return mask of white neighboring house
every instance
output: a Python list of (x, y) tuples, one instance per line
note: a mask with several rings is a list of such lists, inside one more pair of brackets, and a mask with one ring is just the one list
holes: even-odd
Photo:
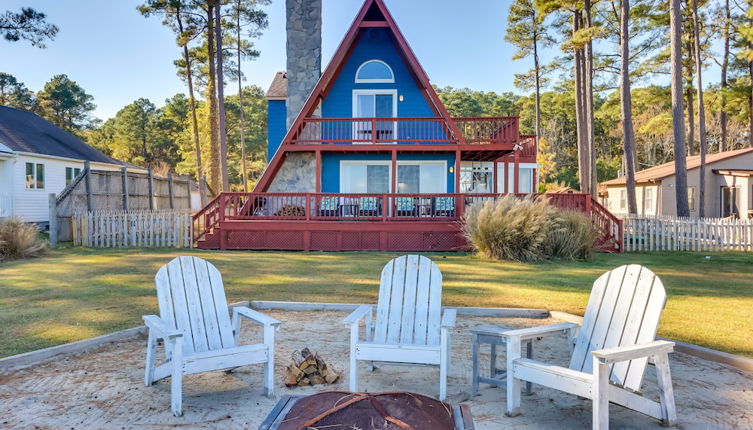
[[(720, 153), (708, 154), (706, 159), (705, 202), (705, 217), (729, 217), (744, 218), (753, 217), (753, 148), (744, 148)], [(653, 216), (658, 215), (676, 216), (675, 168), (674, 161), (636, 172), (636, 197), (639, 215)], [(615, 215), (623, 216), (628, 214), (627, 201), (626, 179), (621, 177), (601, 183), (602, 204)], [(700, 155), (686, 157), (687, 173), (687, 188), (690, 216), (699, 217)]]
[(48, 195), (52, 193), (59, 194), (66, 186), (84, 167), (84, 161), (90, 161), (92, 170), (119, 170), (126, 164), (105, 155), (71, 134), (33, 113), (0, 105), (0, 218), (17, 216), (28, 222), (45, 223), (49, 222), (49, 205)]

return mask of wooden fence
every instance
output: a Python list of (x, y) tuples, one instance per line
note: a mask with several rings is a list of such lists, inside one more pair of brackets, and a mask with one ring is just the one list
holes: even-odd
[(623, 220), (624, 232), (624, 250), (628, 252), (641, 251), (687, 251), (706, 252), (753, 251), (753, 219), (693, 218), (681, 218), (665, 216), (657, 217), (628, 217)]
[(176, 211), (164, 210), (162, 211), (110, 211), (90, 212), (75, 214), (71, 217), (72, 237), (74, 245), (80, 246), (102, 248), (133, 247), (168, 247), (185, 248), (192, 247), (192, 222), (191, 215), (186, 211)]

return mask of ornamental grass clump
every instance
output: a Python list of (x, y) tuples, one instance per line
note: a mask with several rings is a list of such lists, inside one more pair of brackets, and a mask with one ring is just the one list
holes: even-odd
[(462, 226), (465, 237), (478, 253), (486, 258), (527, 262), (536, 262), (553, 258), (570, 259), (589, 259), (595, 242), (596, 234), (589, 218), (581, 213), (561, 210), (549, 205), (546, 198), (516, 198), (510, 194), (500, 199), (490, 200), (469, 206), (462, 221)]
[(519, 199), (510, 194), (500, 199), (490, 200), (472, 205), (467, 210), (463, 220), (463, 230), (467, 239), (481, 255), (488, 258), (520, 261), (525, 262), (533, 262), (545, 259), (545, 244), (549, 230), (552, 228), (554, 218), (553, 209), (544, 199), (523, 198)]
[(546, 254), (553, 258), (572, 260), (578, 259), (585, 260), (589, 259), (595, 246), (596, 236), (596, 232), (590, 219), (584, 213), (570, 210), (557, 210), (556, 218), (544, 244), (546, 249)]
[(19, 218), (14, 217), (4, 220), (0, 220), (0, 261), (5, 260), (36, 257), (42, 254), (45, 250), (47, 246), (46, 242), (40, 238), (39, 230), (37, 226), (32, 224), (26, 223)]

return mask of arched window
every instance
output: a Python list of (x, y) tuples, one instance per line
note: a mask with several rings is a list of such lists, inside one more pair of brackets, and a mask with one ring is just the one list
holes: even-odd
[(392, 69), (384, 62), (380, 60), (369, 60), (361, 65), (357, 70), (355, 82), (358, 83), (394, 83), (394, 75)]

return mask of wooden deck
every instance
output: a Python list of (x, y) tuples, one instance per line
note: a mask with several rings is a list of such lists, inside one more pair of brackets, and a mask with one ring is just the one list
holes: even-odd
[[(203, 249), (337, 251), (464, 251), (469, 247), (461, 232), (459, 223), (468, 205), (502, 196), (498, 194), (351, 194), (329, 193), (223, 193), (194, 216), (194, 239), (198, 247)], [(580, 211), (590, 215), (599, 233), (598, 248), (605, 252), (622, 252), (621, 222), (588, 195), (580, 194), (547, 194), (550, 203), (560, 208)]]

